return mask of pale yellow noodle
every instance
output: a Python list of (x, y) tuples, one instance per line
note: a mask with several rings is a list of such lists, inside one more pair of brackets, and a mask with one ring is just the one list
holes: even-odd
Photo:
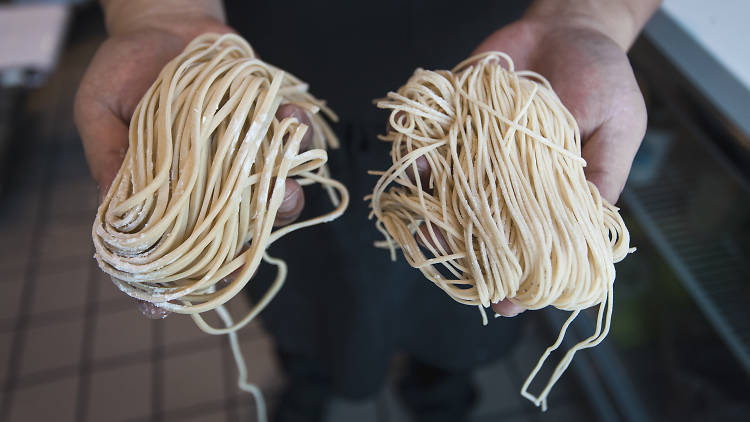
[[(401, 249), (407, 261), (458, 302), (478, 306), (486, 324), (485, 308), (505, 299), (532, 310), (551, 306), (572, 312), (557, 341), (544, 353), (522, 387), (522, 395), (546, 410), (546, 396), (578, 350), (595, 346), (605, 338), (610, 326), (615, 264), (629, 252), (629, 233), (615, 206), (608, 203), (585, 177), (578, 124), (542, 76), (530, 71), (515, 71), (511, 58), (502, 52), (489, 52), (466, 60), (451, 71), (430, 71), (418, 69), (405, 85), (378, 102), (378, 107), (391, 110), (388, 133), (380, 138), (391, 143), (392, 166), (384, 172), (371, 172), (381, 177), (369, 197), (376, 226), (387, 238), (376, 246), (389, 248), (394, 259), (396, 247)], [(596, 332), (567, 352), (538, 397), (528, 393), (528, 387), (550, 353), (560, 345), (566, 330), (580, 310), (599, 304)], [(429, 180), (422, 180), (416, 166), (422, 156), (431, 169)], [(417, 236), (430, 254), (428, 258), (418, 244)], [(426, 223), (427, 235), (417, 228)]]
[[(228, 334), (240, 374), (239, 387), (256, 396), (259, 421), (267, 419), (261, 391), (247, 381), (247, 371), (238, 344), (236, 330), (248, 323), (269, 303), (281, 287), (286, 275), (286, 263), (265, 253), (270, 243), (301, 227), (332, 221), (343, 213), (348, 203), (348, 192), (342, 184), (328, 177), (326, 146), (338, 147), (337, 139), (318, 111), (333, 119), (337, 118), (322, 102), (308, 93), (306, 83), (256, 58), (249, 44), (237, 35), (203, 34), (192, 41), (180, 55), (168, 63), (138, 104), (129, 125), (129, 146), (124, 161), (98, 210), (92, 231), (98, 264), (124, 293), (172, 312), (192, 315), (200, 329), (212, 334)], [(286, 178), (293, 178), (303, 185), (318, 183), (326, 188), (336, 209), (324, 215), (274, 230), (272, 225), (283, 199)], [(236, 324), (223, 306), (246, 286), (262, 260), (278, 267), (276, 279), (260, 301)], [(298, 149), (308, 127), (291, 117), (278, 122), (275, 115), (280, 104), (295, 104), (308, 112), (314, 127), (312, 149), (303, 152)], [(210, 327), (199, 314), (215, 309), (226, 327)]]

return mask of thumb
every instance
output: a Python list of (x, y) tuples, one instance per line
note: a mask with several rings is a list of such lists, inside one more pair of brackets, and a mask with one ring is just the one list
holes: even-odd
[(588, 164), (584, 169), (587, 179), (597, 187), (602, 197), (612, 204), (616, 202), (626, 183), (632, 162), (645, 132), (645, 117), (643, 124), (636, 124), (640, 121), (635, 120), (632, 127), (625, 128), (622, 123), (609, 121), (598, 128), (583, 142), (582, 156)]

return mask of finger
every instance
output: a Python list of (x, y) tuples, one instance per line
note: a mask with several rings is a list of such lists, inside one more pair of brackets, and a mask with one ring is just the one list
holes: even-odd
[[(418, 229), (419, 233), (416, 235), (416, 239), (419, 244), (426, 248), (434, 250), (439, 252), (443, 251), (447, 254), (451, 254), (451, 249), (446, 241), (442, 231), (437, 226), (430, 223), (421, 223)], [(434, 237), (432, 236), (431, 231), (434, 233)], [(429, 229), (431, 225), (432, 230)]]
[(112, 113), (106, 106), (100, 104), (94, 99), (82, 98), (78, 97), (75, 104), (75, 119), (82, 141), (87, 161), (92, 177), (97, 184), (100, 200), (106, 193), (121, 165), (128, 147), (128, 129), (126, 124)]
[[(431, 168), (425, 156), (419, 156), (415, 161), (416, 166), (421, 188), (426, 191), (429, 189), (429, 180), (431, 173)], [(414, 170), (414, 165), (409, 165), (404, 172), (413, 184), (417, 184), (417, 179)]]
[(525, 311), (526, 309), (519, 305), (512, 303), (509, 299), (505, 299), (497, 303), (492, 304), (492, 309), (498, 314), (505, 317), (513, 317)]
[(277, 212), (274, 226), (283, 226), (289, 224), (297, 219), (301, 213), (304, 207), (304, 194), (302, 188), (297, 181), (290, 179), (285, 179), (285, 186), (284, 199)]
[(280, 121), (288, 117), (296, 118), (301, 123), (307, 126), (307, 130), (300, 143), (299, 151), (304, 151), (310, 148), (312, 144), (313, 134), (312, 124), (309, 116), (305, 110), (293, 104), (283, 104), (278, 109), (276, 113), (276, 118)]
[[(427, 223), (423, 223), (419, 226), (418, 230), (421, 234), (418, 233), (416, 237), (419, 244), (429, 249), (430, 247), (434, 250), (440, 252), (441, 250), (448, 254), (452, 253), (444, 236), (442, 230), (438, 229), (435, 225), (432, 225), (434, 236), (434, 241)], [(524, 307), (514, 304), (510, 300), (506, 299), (504, 300), (492, 305), (493, 310), (498, 314), (507, 317), (512, 317), (517, 315), (526, 310)]]

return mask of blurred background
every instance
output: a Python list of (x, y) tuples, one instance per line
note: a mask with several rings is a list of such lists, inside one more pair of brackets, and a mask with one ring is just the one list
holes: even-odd
[[(750, 15), (750, 4), (741, 0), (723, 2), (720, 9), (705, 1), (666, 1), (630, 52), (649, 110), (649, 128), (620, 201), (637, 252), (618, 265), (613, 322), (609, 338), (597, 348), (579, 354), (550, 396), (551, 409), (543, 414), (518, 395), (521, 384), (546, 346), (553, 341), (566, 314), (553, 311), (527, 312), (523, 335), (511, 356), (474, 374), (480, 393), (474, 421), (745, 421), (750, 413), (750, 57), (744, 20)], [(97, 4), (85, 1), (0, 1), (0, 306), (0, 421), (246, 421), (255, 417), (249, 396), (236, 389), (236, 372), (226, 339), (202, 334), (187, 317), (174, 316), (158, 321), (145, 320), (95, 265), (90, 237), (91, 224), (97, 205), (96, 186), (91, 182), (72, 118), (72, 100), (85, 67), (106, 35)], [(251, 380), (261, 386), (271, 406), (285, 382), (273, 354), (273, 342), (258, 322), (240, 332)], [(390, 384), (376, 397), (359, 403), (335, 399), (328, 410), (328, 421), (410, 421)], [(570, 347), (592, 331), (592, 314), (578, 320), (565, 341)], [(238, 314), (248, 307), (243, 294), (230, 304)], [(400, 358), (391, 364), (391, 379), (399, 375)], [(361, 129), (372, 137), (382, 126)]]

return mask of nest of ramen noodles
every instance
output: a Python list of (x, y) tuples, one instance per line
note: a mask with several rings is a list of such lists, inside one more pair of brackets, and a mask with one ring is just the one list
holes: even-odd
[[(283, 284), (287, 271), (284, 261), (270, 256), (266, 250), (273, 241), (297, 229), (333, 220), (343, 213), (349, 201), (346, 187), (328, 176), (326, 147), (338, 147), (338, 141), (318, 111), (335, 120), (335, 115), (320, 101), (307, 92), (307, 85), (293, 76), (258, 59), (249, 44), (237, 35), (203, 34), (192, 41), (181, 54), (167, 64), (137, 106), (129, 125), (129, 146), (120, 169), (97, 212), (92, 232), (98, 264), (124, 293), (167, 311), (190, 314), (201, 329), (212, 334), (228, 334), (240, 374), (239, 387), (256, 395), (259, 420), (265, 420), (265, 406), (259, 389), (246, 381), (247, 372), (235, 331), (249, 322), (271, 301)], [(320, 184), (327, 189), (335, 208), (330, 213), (273, 230), (273, 223), (284, 196), (286, 178), (295, 178), (301, 185)], [(260, 301), (235, 323), (223, 305), (243, 289), (263, 260), (278, 267), (276, 278)], [(314, 126), (310, 129), (295, 118), (276, 119), (276, 112), (281, 104), (294, 104), (307, 112)], [(212, 328), (200, 314), (215, 309), (226, 327)], [(313, 131), (312, 149), (300, 151), (300, 142), (308, 129)]]
[[(577, 350), (597, 345), (608, 333), (612, 307), (614, 265), (630, 252), (629, 235), (617, 208), (602, 198), (596, 187), (585, 179), (579, 127), (544, 77), (531, 71), (516, 71), (509, 55), (492, 51), (469, 59), (450, 71), (417, 70), (404, 86), (376, 104), (381, 108), (391, 110), (388, 133), (380, 139), (391, 143), (392, 166), (385, 171), (372, 173), (381, 176), (369, 198), (376, 225), (387, 239), (376, 245), (390, 249), (393, 260), (399, 247), (408, 263), (459, 303), (479, 306), (486, 324), (485, 308), (506, 299), (531, 310), (551, 306), (572, 312), (556, 343), (545, 353), (521, 390), (524, 396), (546, 409), (546, 396)], [(528, 394), (528, 386), (550, 352), (560, 345), (565, 331), (580, 310), (599, 304), (598, 323), (594, 334), (567, 352), (539, 397)]]

